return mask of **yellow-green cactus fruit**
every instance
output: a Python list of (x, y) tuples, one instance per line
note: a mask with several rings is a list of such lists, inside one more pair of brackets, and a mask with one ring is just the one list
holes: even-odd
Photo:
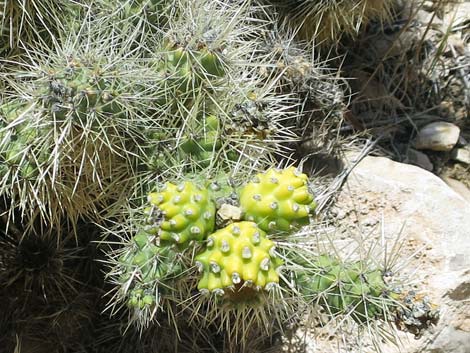
[(283, 170), (275, 169), (270, 169), (265, 173), (257, 175), (254, 180), (243, 187), (240, 192), (240, 204), (246, 220), (256, 222), (260, 228), (267, 232), (272, 231), (288, 231), (297, 226), (308, 224), (310, 220), (309, 216), (316, 206), (313, 196), (308, 187), (308, 176), (291, 167)]
[(203, 252), (196, 256), (196, 264), (203, 275), (198, 284), (198, 289), (202, 292), (211, 292), (216, 294), (223, 295), (232, 300), (245, 300), (257, 295), (257, 291), (264, 289), (268, 290), (279, 283), (279, 276), (276, 270), (282, 263), (281, 259), (277, 257), (274, 251), (275, 243), (267, 238), (265, 233), (255, 223), (244, 221), (231, 224), (210, 235), (207, 240), (207, 247)]
[(190, 241), (202, 241), (214, 230), (215, 224), (215, 214), (216, 210), (214, 201), (211, 199), (209, 191), (190, 181), (186, 181), (177, 185), (167, 182), (161, 192), (150, 193), (148, 197), (151, 207), (147, 210), (149, 215), (149, 223), (148, 232), (158, 235), (160, 240), (161, 245), (176, 244), (181, 248), (186, 247)]

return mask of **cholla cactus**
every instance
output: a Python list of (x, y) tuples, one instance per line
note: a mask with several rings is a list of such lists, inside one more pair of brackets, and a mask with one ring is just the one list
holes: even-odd
[[(266, 63), (256, 63), (252, 57), (259, 45), (257, 38), (262, 38), (265, 30), (261, 22), (250, 21), (248, 15), (250, 10), (248, 3), (234, 4), (202, 0), (194, 2), (180, 1), (172, 14), (165, 37), (158, 45), (155, 55), (156, 69), (163, 79), (166, 95), (162, 95), (159, 101), (160, 107), (172, 120), (173, 131), (165, 135), (158, 131), (150, 131), (148, 161), (151, 177), (159, 176), (163, 180), (174, 180), (185, 174), (206, 170), (208, 175), (215, 175), (222, 171), (237, 175), (253, 174), (261, 168), (276, 163), (276, 156), (289, 157), (292, 153), (292, 145), (298, 138), (292, 127), (301, 103), (295, 94), (278, 94), (276, 76), (268, 79), (258, 73)], [(176, 152), (168, 153), (168, 149)]]
[(0, 54), (5, 55), (19, 48), (39, 46), (50, 45), (59, 33), (65, 29), (67, 23), (71, 18), (77, 17), (83, 6), (74, 1), (58, 0), (38, 1), (10, 0), (2, 0), (0, 3)]
[[(276, 332), (278, 323), (293, 319), (302, 319), (300, 313), (308, 312), (310, 307), (320, 305), (331, 318), (350, 316), (358, 325), (368, 325), (376, 321), (395, 321), (405, 329), (417, 333), (436, 320), (436, 311), (425, 302), (416, 301), (405, 304), (403, 290), (388, 278), (388, 271), (374, 266), (368, 260), (344, 261), (338, 256), (315, 253), (318, 239), (298, 232), (298, 227), (311, 223), (310, 208), (314, 209), (313, 195), (307, 185), (307, 176), (292, 167), (283, 170), (271, 169), (259, 175), (256, 183), (249, 182), (234, 194), (240, 196), (238, 200), (221, 196), (228, 188), (217, 190), (196, 188), (189, 180), (178, 185), (168, 183), (163, 192), (150, 194), (149, 201), (155, 207), (150, 213), (158, 222), (152, 221), (150, 227), (140, 227), (141, 231), (113, 256), (114, 268), (110, 274), (120, 294), (110, 302), (126, 302), (130, 308), (132, 320), (142, 329), (158, 318), (158, 310), (174, 312), (173, 306), (185, 303), (181, 316), (202, 326), (214, 325), (219, 331), (226, 330), (228, 344), (245, 346), (247, 337), (243, 334), (249, 330), (260, 329), (267, 333)], [(234, 217), (214, 226), (214, 215), (225, 212), (226, 200), (230, 200)], [(418, 321), (415, 312), (417, 307), (426, 309), (425, 321)], [(202, 217), (210, 208), (210, 228)], [(270, 202), (259, 206), (258, 194)], [(171, 320), (178, 326), (178, 315)], [(178, 235), (176, 243), (171, 231)], [(201, 231), (190, 232), (195, 226)], [(296, 213), (294, 205), (300, 206)], [(200, 294), (193, 295), (196, 288)], [(302, 206), (306, 212), (299, 212)], [(278, 207), (270, 207), (275, 202)]]
[(117, 304), (123, 302), (128, 306), (130, 317), (130, 322), (135, 322), (141, 327), (146, 327), (160, 310), (164, 310), (168, 296), (173, 297), (172, 291), (178, 290), (182, 291), (181, 287), (173, 288), (186, 269), (181, 254), (169, 247), (159, 247), (156, 236), (148, 233), (142, 229), (131, 239), (124, 242), (124, 246), (111, 256), (110, 262), (113, 267), (109, 274), (116, 285), (116, 291), (108, 306), (114, 310)]
[[(159, 127), (164, 117), (154, 118), (151, 106), (158, 96), (164, 94), (154, 71), (141, 64), (138, 58), (127, 57), (125, 44), (133, 45), (128, 38), (118, 44), (122, 46), (117, 52), (113, 40), (102, 36), (98, 27), (90, 32), (83, 30), (56, 47), (56, 53), (35, 51), (34, 65), (25, 66), (23, 71), (13, 71), (2, 74), (13, 89), (6, 98), (6, 103), (0, 109), (3, 127), (1, 131), (0, 151), (3, 161), (10, 166), (2, 175), (0, 191), (11, 199), (12, 207), (19, 207), (27, 222), (33, 223), (38, 216), (43, 222), (59, 227), (64, 218), (75, 222), (80, 217), (99, 220), (101, 211), (109, 206), (109, 202), (120, 199), (121, 190), (132, 190), (127, 185), (135, 175), (134, 169), (137, 164), (140, 146), (146, 129)], [(92, 36), (95, 44), (90, 46), (89, 41)]]
[(373, 269), (364, 261), (360, 261), (348, 263), (342, 263), (339, 258), (327, 255), (321, 255), (310, 264), (303, 263), (305, 269), (297, 272), (297, 284), (302, 294), (310, 298), (308, 300), (317, 301), (330, 315), (343, 314), (348, 314), (355, 320), (359, 322), (367, 322), (383, 315), (386, 309), (395, 305), (398, 295), (392, 291), (390, 286), (385, 283), (382, 272), (378, 269)]
[(358, 31), (372, 19), (377, 19), (383, 21), (387, 20), (390, 16), (393, 0), (354, 0), (348, 1), (336, 0), (332, 1), (316, 0), (289, 0), (285, 1), (273, 0), (268, 0), (277, 6), (287, 26), (293, 29), (301, 38), (311, 40), (313, 37), (317, 43), (333, 43), (338, 42), (342, 35), (354, 36)]

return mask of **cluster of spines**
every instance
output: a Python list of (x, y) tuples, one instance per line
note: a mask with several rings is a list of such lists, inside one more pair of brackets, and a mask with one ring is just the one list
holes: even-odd
[[(11, 88), (0, 110), (3, 123), (1, 153), (4, 159), (16, 145), (24, 149), (20, 151), (24, 156), (22, 164), (29, 164), (28, 173), (9, 173), (13, 177), (1, 179), (0, 190), (12, 201), (12, 205), (25, 215), (25, 221), (33, 223), (39, 219), (41, 223), (59, 228), (65, 221), (76, 222), (79, 218), (101, 222), (105, 208), (121, 198), (117, 194), (117, 185), (132, 194), (131, 180), (137, 178), (134, 167), (140, 158), (141, 144), (145, 141), (143, 131), (153, 128), (167, 129), (164, 116), (155, 116), (149, 103), (154, 102), (161, 92), (155, 91), (159, 79), (153, 69), (144, 64), (138, 56), (130, 58), (132, 54), (113, 51), (118, 40), (124, 52), (127, 45), (132, 46), (132, 38), (115, 38), (99, 37), (102, 33), (91, 26), (76, 33), (72, 31), (69, 38), (57, 43), (54, 52), (48, 52), (46, 48), (38, 48), (34, 54), (34, 64), (20, 65), (12, 72), (2, 72), (2, 76)], [(27, 143), (8, 143), (7, 138), (18, 134), (21, 141), (27, 138)], [(97, 40), (90, 44), (90, 38), (95, 36)]]
[(37, 3), (30, 1), (5, 0), (0, 2), (0, 54), (7, 55), (23, 46), (32, 46), (39, 43), (45, 43), (50, 44), (54, 35), (59, 31), (64, 30), (63, 23), (69, 20), (68, 16), (79, 11), (80, 5), (74, 2), (66, 1), (62, 0), (44, 1)]

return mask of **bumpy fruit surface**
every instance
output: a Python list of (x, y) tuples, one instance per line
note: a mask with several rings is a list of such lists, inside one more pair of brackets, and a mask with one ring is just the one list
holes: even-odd
[(255, 223), (246, 221), (231, 224), (210, 235), (207, 240), (207, 248), (196, 257), (196, 263), (202, 271), (202, 277), (198, 285), (198, 290), (226, 294), (231, 292), (235, 295), (245, 287), (253, 287), (257, 289), (267, 289), (274, 284), (279, 284), (279, 276), (275, 269), (281, 265), (281, 261), (274, 253), (274, 242), (266, 238), (265, 234)]
[(240, 192), (240, 204), (246, 220), (256, 222), (260, 228), (267, 232), (272, 231), (288, 231), (300, 225), (305, 225), (309, 223), (309, 214), (315, 207), (314, 197), (309, 190), (307, 184), (308, 180), (307, 175), (301, 173), (293, 167), (282, 170), (271, 169), (263, 174), (258, 174), (253, 181), (244, 186)]
[(183, 271), (182, 266), (177, 257), (177, 253), (168, 247), (160, 247), (155, 244), (155, 236), (142, 231), (136, 234), (132, 240), (129, 250), (120, 257), (119, 262), (122, 274), (119, 280), (123, 288), (130, 288), (127, 294), (127, 302), (130, 307), (138, 309), (158, 304), (159, 296), (168, 287), (171, 280), (177, 278)]
[(348, 263), (341, 263), (334, 257), (326, 255), (320, 255), (314, 263), (307, 265), (313, 270), (308, 272), (298, 271), (296, 283), (299, 287), (301, 293), (308, 299), (316, 301), (320, 298), (319, 304), (325, 307), (326, 311), (331, 314), (345, 314), (349, 313), (354, 320), (358, 322), (363, 322), (382, 315), (384, 307), (392, 305), (392, 298), (384, 281), (380, 270), (368, 268), (365, 263), (360, 261)]
[(171, 183), (167, 183), (162, 191), (157, 193), (150, 193), (148, 199), (152, 206), (148, 209), (149, 217), (149, 224), (148, 231), (159, 236), (161, 245), (177, 244), (180, 248), (184, 248), (188, 245), (190, 241), (202, 241), (214, 230), (215, 224), (215, 204), (210, 195), (209, 191), (192, 182), (187, 181), (177, 185)]

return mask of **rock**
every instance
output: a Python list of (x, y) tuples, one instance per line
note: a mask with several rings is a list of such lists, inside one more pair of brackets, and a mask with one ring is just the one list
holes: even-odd
[(446, 183), (448, 185), (457, 193), (470, 203), (470, 190), (466, 185), (459, 181), (455, 179), (447, 177), (442, 177), (442, 178)]
[(453, 160), (467, 164), (470, 164), (470, 147), (458, 148), (453, 149), (451, 153), (451, 157)]
[(242, 212), (240, 208), (229, 204), (224, 203), (219, 209), (216, 214), (224, 221), (232, 220), (233, 221), (237, 221), (241, 219), (241, 214)]
[(468, 145), (468, 141), (466, 140), (464, 136), (460, 135), (457, 144), (458, 147), (463, 147), (467, 145)]
[(424, 153), (413, 149), (409, 149), (407, 152), (407, 163), (410, 164), (420, 167), (428, 171), (432, 171), (433, 169), (433, 165), (428, 156)]
[(466, 45), (462, 38), (459, 37), (461, 36), (455, 35), (451, 35), (447, 38), (445, 52), (450, 54), (448, 55), (454, 55), (453, 52), (454, 51), (459, 55), (465, 55), (466, 47)]
[[(443, 180), (431, 173), (411, 165), (395, 162), (383, 157), (366, 157), (357, 166), (349, 176), (334, 207), (344, 210), (346, 217), (340, 223), (348, 229), (350, 242), (357, 235), (351, 235), (351, 229), (357, 228), (364, 239), (374, 244), (382, 244), (382, 237), (386, 240), (390, 248), (400, 235), (402, 244), (397, 253), (397, 263), (404, 265), (399, 274), (408, 278), (417, 286), (417, 290), (430, 297), (431, 301), (440, 306), (441, 318), (436, 327), (425, 332), (421, 338), (415, 340), (410, 333), (398, 333), (398, 339), (401, 343), (399, 349), (390, 343), (381, 343), (381, 351), (388, 353), (420, 353), (424, 352), (437, 353), (470, 353), (470, 333), (468, 329), (470, 317), (469, 285), (470, 281), (470, 203), (448, 186)], [(347, 352), (353, 353), (364, 352), (378, 352), (374, 348), (363, 350), (369, 341), (365, 337), (360, 339), (363, 347), (347, 343)], [(327, 352), (329, 347), (336, 343), (318, 338), (316, 349), (307, 352), (312, 353)], [(370, 219), (379, 219), (381, 223), (374, 234), (369, 227), (366, 232), (362, 225), (370, 223)], [(366, 205), (370, 212), (366, 215), (361, 215), (359, 211)], [(373, 258), (380, 259), (374, 253)]]
[(420, 150), (425, 149), (437, 151), (450, 151), (456, 144), (459, 138), (460, 134), (460, 128), (453, 124), (445, 122), (440, 121), (431, 123), (425, 126), (419, 130), (415, 143), (415, 147)]

